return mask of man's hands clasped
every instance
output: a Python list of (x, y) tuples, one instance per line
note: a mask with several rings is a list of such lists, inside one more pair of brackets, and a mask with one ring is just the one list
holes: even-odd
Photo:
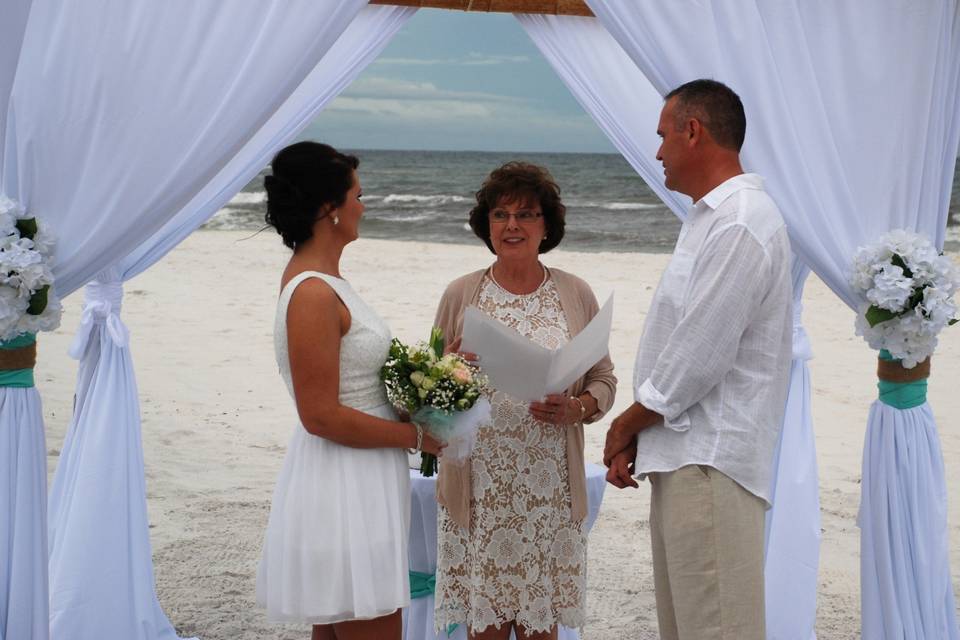
[(619, 488), (638, 487), (638, 483), (634, 479), (638, 433), (661, 419), (660, 415), (635, 402), (616, 418), (612, 422), (606, 435), (603, 462), (608, 468), (606, 479), (609, 483)]

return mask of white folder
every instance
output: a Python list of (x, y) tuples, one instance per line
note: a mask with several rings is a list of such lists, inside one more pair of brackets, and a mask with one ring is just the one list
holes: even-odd
[(551, 350), (542, 347), (471, 306), (465, 310), (461, 351), (476, 353), (480, 358), (478, 365), (490, 381), (492, 387), (524, 401), (540, 401), (545, 395), (563, 392), (607, 354), (610, 329), (612, 322), (613, 295), (611, 294), (598, 313), (584, 329), (559, 349)]

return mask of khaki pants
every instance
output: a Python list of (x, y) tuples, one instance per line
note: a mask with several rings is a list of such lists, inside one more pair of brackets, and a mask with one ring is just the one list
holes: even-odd
[(652, 543), (657, 610), (661, 639), (668, 640), (765, 640), (763, 555), (765, 503), (722, 473), (709, 466), (689, 465), (672, 472), (649, 474), (652, 487), (650, 524)]

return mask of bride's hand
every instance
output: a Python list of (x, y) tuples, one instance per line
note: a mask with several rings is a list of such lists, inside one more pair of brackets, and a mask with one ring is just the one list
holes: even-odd
[(442, 456), (442, 452), (446, 445), (447, 444), (438, 440), (425, 431), (424, 430), (421, 446), (421, 451), (432, 454), (438, 458)]
[(444, 353), (455, 353), (468, 362), (474, 364), (479, 361), (479, 357), (474, 353), (460, 351), (462, 339), (463, 338), (459, 337), (454, 340), (444, 349)]

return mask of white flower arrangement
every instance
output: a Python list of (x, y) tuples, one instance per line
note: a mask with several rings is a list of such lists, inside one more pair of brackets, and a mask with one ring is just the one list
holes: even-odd
[(856, 292), (865, 299), (856, 317), (856, 334), (864, 337), (872, 348), (886, 350), (906, 368), (911, 369), (931, 356), (937, 345), (937, 336), (942, 329), (956, 322), (957, 307), (954, 301), (954, 294), (960, 286), (960, 272), (950, 259), (939, 253), (925, 237), (903, 230), (894, 230), (885, 234), (875, 243), (858, 249), (854, 257), (850, 282)]
[[(431, 435), (448, 444), (445, 455), (458, 460), (470, 454), (478, 425), (489, 417), (489, 404), (484, 397), (490, 393), (487, 377), (456, 353), (444, 353), (444, 338), (442, 330), (434, 328), (431, 332), (429, 343), (419, 343), (411, 348), (394, 338), (391, 343), (387, 359), (379, 374), (386, 387), (387, 398), (396, 409), (408, 413), (413, 421), (421, 424)], [(437, 459), (429, 453), (422, 453), (421, 473), (428, 478), (437, 470)]]
[(54, 240), (41, 221), (28, 215), (19, 203), (0, 193), (0, 341), (10, 340), (22, 334), (53, 330), (59, 326), (62, 313), (62, 306), (53, 289), (54, 277), (52, 271)]

